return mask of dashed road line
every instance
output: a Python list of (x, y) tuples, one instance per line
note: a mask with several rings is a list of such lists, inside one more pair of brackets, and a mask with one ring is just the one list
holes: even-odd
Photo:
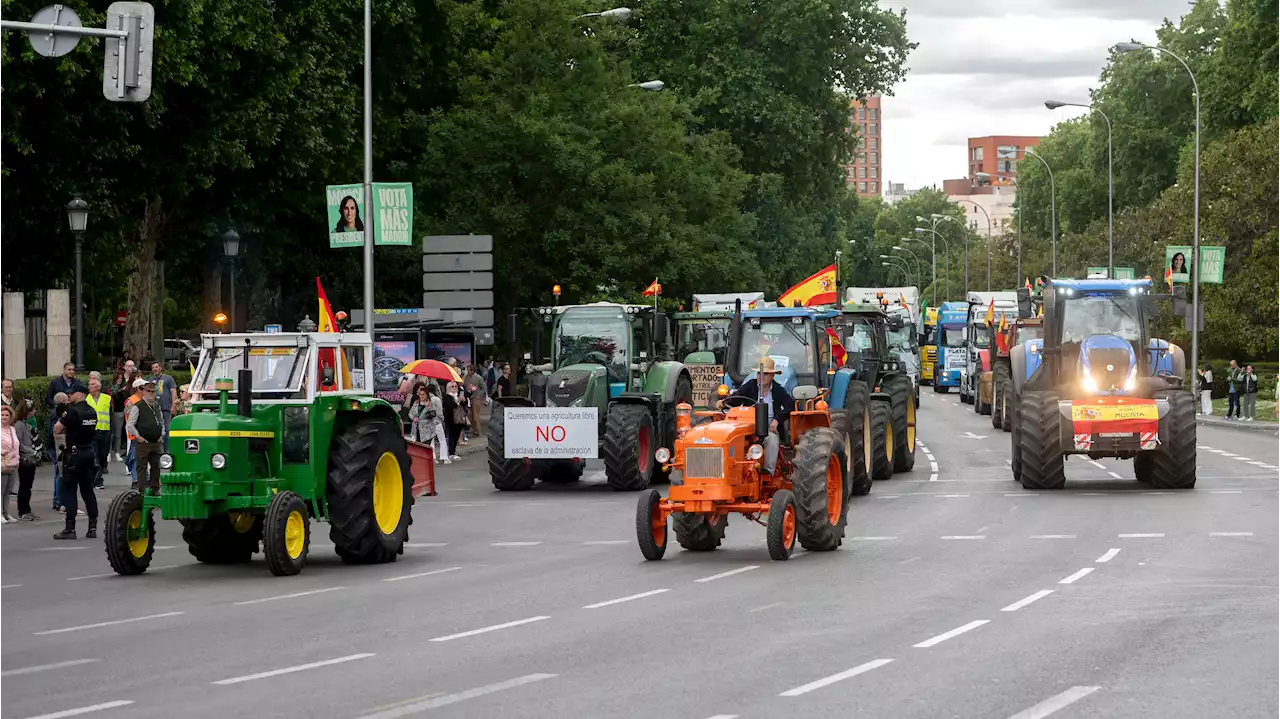
[(1074, 539), (1078, 536), (1074, 534), (1045, 534), (1043, 535), (1032, 535), (1028, 538), (1035, 539)]
[(948, 498), (966, 498), (970, 496), (969, 494), (941, 494), (937, 496)]
[(938, 481), (938, 474), (933, 472), (930, 476), (929, 481)]
[(582, 609), (595, 609), (648, 597), (668, 592), (671, 590), (664, 588), (627, 596), (583, 606)]
[(497, 547), (521, 547), (536, 546), (544, 543), (540, 541), (517, 541), (515, 542), (499, 542), (491, 543), (490, 546)]
[(856, 536), (848, 538), (852, 541), (890, 541), (899, 539), (895, 536)]
[(903, 495), (871, 495), (875, 498), (880, 499), (894, 499), (899, 498)]
[(1104, 563), (1108, 562), (1120, 553), (1121, 549), (1117, 548), (1112, 548), (1095, 560), (1096, 563)]
[(1071, 584), (1086, 576), (1094, 571), (1095, 567), (1085, 567), (1059, 581), (1059, 583), (1064, 585)]
[[(67, 581), (76, 581), (90, 579), (114, 577), (119, 575), (115, 572), (110, 572), (67, 578)], [(156, 567), (149, 567), (147, 570), (148, 574), (176, 567), (180, 565), (164, 565)]]
[(912, 646), (915, 648), (929, 648), (955, 637), (989, 623), (990, 620), (975, 620), (966, 624), (941, 634), (919, 643)]
[(1217, 450), (1220, 456), (1224, 457), (1233, 458), (1237, 457), (1238, 455), (1220, 450)]
[(891, 663), (894, 659), (876, 659), (855, 667), (780, 693), (779, 696), (786, 697), (792, 697), (799, 696), (875, 669)]
[(443, 642), (482, 634), (523, 625), (548, 619), (551, 617), (543, 615), (504, 623), (430, 639), (429, 641), (436, 642)]
[(602, 545), (616, 545), (627, 544), (634, 540), (591, 540), (582, 542), (583, 545), (591, 546)]
[(1216, 494), (1240, 494), (1243, 492), (1240, 490), (1210, 490), (1209, 493)]
[(102, 659), (92, 658), (84, 658), (49, 664), (26, 667), (15, 669), (0, 671), (0, 677), (5, 677), (29, 674), (99, 662)]
[(390, 577), (382, 579), (383, 582), (390, 582), (399, 581), (437, 575), (462, 569), (462, 567), (455, 566), (441, 569)]
[(301, 592), (272, 596), (251, 600), (247, 600), (233, 603), (236, 606), (240, 606), (256, 604), (286, 599), (290, 599), (330, 592), (342, 590), (348, 588), (344, 586), (338, 586)]
[(1253, 536), (1254, 532), (1210, 532), (1210, 536), (1223, 537), (1249, 537)]
[(23, 584), (18, 583), (20, 584), (14, 584), (4, 585), (0, 586), (0, 589), (4, 589), (15, 588), (23, 586)]
[(55, 546), (35, 548), (33, 551), (71, 551), (82, 550), (88, 548), (88, 545), (80, 545), (76, 546)]
[(372, 653), (361, 653), (326, 660), (272, 670), (244, 676), (230, 678), (211, 682), (214, 685), (230, 685), (304, 671), (377, 656)]
[(1022, 599), (1003, 608), (1001, 611), (1006, 612), (1013, 612), (1018, 610), (1053, 593), (1053, 590), (1040, 590)]
[(104, 627), (181, 615), (185, 613), (181, 611), (175, 611), (125, 619), (109, 621), (42, 631), (33, 633), (33, 636), (43, 636)]
[(707, 718), (710, 719), (737, 719), (738, 715), (725, 715), (717, 715)]
[(1094, 460), (1089, 460), (1091, 464), (1101, 469), (1105, 470), (1108, 468), (1104, 464), (1098, 461)]
[(1166, 535), (1163, 533), (1123, 533), (1118, 535), (1119, 538), (1162, 538)]
[(753, 570), (759, 568), (759, 565), (750, 565), (742, 567), (706, 577), (700, 578), (693, 581), (700, 583), (705, 583)]
[(1029, 708), (1009, 717), (1009, 719), (1042, 719), (1096, 692), (1101, 687), (1095, 686), (1074, 686), (1059, 694), (1053, 696)]
[(1108, 471), (1108, 475), (1115, 479), (1123, 479), (1123, 477), (1119, 474), (1113, 471)]
[(939, 472), (939, 467), (937, 461), (930, 461), (930, 471), (934, 473)]
[(943, 540), (982, 540), (987, 537), (984, 535), (944, 535), (939, 538)]
[(748, 610), (749, 613), (754, 613), (771, 609), (776, 608), (783, 605), (785, 602), (775, 602), (769, 604), (758, 607)]
[(63, 719), (67, 717), (72, 717), (99, 711), (126, 706), (134, 704), (133, 700), (118, 700), (109, 702), (51, 713), (31, 717), (28, 719)]
[(395, 719), (452, 704), (556, 677), (556, 674), (537, 673), (523, 676), (505, 681), (478, 687), (454, 694), (439, 696), (385, 710), (363, 715), (359, 719)]

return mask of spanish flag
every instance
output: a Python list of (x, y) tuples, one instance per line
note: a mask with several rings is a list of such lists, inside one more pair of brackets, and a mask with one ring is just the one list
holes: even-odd
[(1025, 288), (1029, 290), (1033, 289), (1032, 288), (1032, 285), (1029, 276), (1025, 278)]
[(1008, 325), (1006, 315), (1002, 314), (996, 337), (997, 350), (1001, 353), (1009, 353), (1008, 340), (1006, 333)]
[(990, 327), (993, 323), (995, 318), (994, 305), (994, 297), (990, 301), (989, 306), (987, 312), (985, 316), (985, 324)]
[(831, 327), (827, 327), (825, 331), (830, 340), (832, 352), (832, 358), (836, 369), (842, 368), (846, 363), (847, 353), (841, 342), (837, 333)]
[[(344, 387), (351, 388), (352, 380), (345, 353), (338, 353), (335, 348), (321, 348), (318, 352), (317, 365), (322, 374), (325, 368), (335, 368), (340, 361)], [(318, 319), (318, 332), (338, 332), (337, 322), (321, 283), (317, 276), (317, 285), (319, 306)], [(321, 390), (334, 391), (336, 387), (321, 385)]]
[(642, 296), (655, 296), (660, 295), (662, 288), (656, 278), (655, 279), (648, 288), (646, 288), (642, 294)]
[(1170, 289), (1170, 292), (1172, 292), (1173, 284), (1172, 272), (1171, 268), (1166, 268), (1165, 276), (1165, 280)]
[(798, 302), (803, 306), (811, 306), (837, 303), (836, 278), (836, 267), (833, 263), (807, 278), (789, 289), (780, 296), (777, 303), (781, 307), (788, 307)]
[(319, 277), (317, 277), (317, 285), (319, 306), (318, 317), (318, 332), (337, 332), (337, 323)]

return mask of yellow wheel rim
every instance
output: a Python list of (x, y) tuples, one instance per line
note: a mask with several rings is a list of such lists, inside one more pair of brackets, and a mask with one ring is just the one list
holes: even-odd
[(886, 457), (889, 462), (893, 462), (894, 448), (894, 435), (891, 422), (886, 422)]
[(148, 533), (141, 533), (142, 518), (142, 514), (141, 510), (134, 510), (130, 516), (128, 522), (129, 531), (127, 536), (141, 535), (128, 540), (128, 544), (131, 555), (136, 559), (142, 558), (146, 553), (149, 546), (150, 539)]
[(916, 440), (916, 410), (913, 396), (909, 397), (907, 405), (907, 444), (909, 453), (914, 451)]
[(254, 515), (247, 512), (228, 512), (228, 519), (233, 531), (243, 534), (251, 530), (254, 524)]
[(375, 519), (383, 535), (391, 535), (399, 527), (404, 505), (404, 484), (399, 462), (392, 452), (384, 452), (377, 463), (373, 483), (373, 504)]
[(300, 511), (294, 509), (287, 518), (285, 528), (285, 549), (291, 559), (297, 559), (301, 556), (305, 546), (306, 532), (306, 523), (305, 519)]

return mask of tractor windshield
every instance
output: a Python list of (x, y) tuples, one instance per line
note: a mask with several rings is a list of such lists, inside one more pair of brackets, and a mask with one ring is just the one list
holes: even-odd
[(861, 322), (854, 322), (848, 329), (846, 335), (847, 349), (851, 351), (860, 352), (875, 352), (874, 343), (874, 331), (871, 325)]
[(1030, 325), (1017, 328), (1016, 333), (1016, 339), (1019, 344), (1028, 340), (1039, 339), (1043, 339), (1043, 327), (1040, 325)]
[(305, 366), (303, 359), (304, 349), (296, 346), (286, 347), (267, 347), (255, 346), (246, 348), (236, 347), (221, 347), (213, 350), (205, 363), (198, 382), (191, 388), (193, 392), (214, 392), (214, 382), (221, 378), (229, 379), (238, 384), (238, 371), (245, 367), (244, 360), (248, 352), (248, 367), (253, 373), (253, 392), (296, 392), (302, 389)]
[(914, 328), (908, 325), (898, 329), (889, 331), (888, 335), (888, 339), (890, 346), (897, 350), (908, 351), (912, 349), (915, 339)]
[(730, 318), (703, 319), (680, 320), (678, 326), (678, 357), (685, 357), (696, 352), (712, 352), (722, 364), (727, 349), (729, 328), (732, 323)]
[(793, 324), (791, 317), (774, 319), (763, 319), (757, 326), (754, 321), (744, 324), (739, 366), (745, 371), (752, 371), (764, 356), (771, 356), (780, 366), (788, 366), (798, 375), (812, 375), (814, 371), (814, 348), (810, 345), (808, 334), (811, 324), (808, 320)]
[(1142, 335), (1140, 323), (1139, 299), (1131, 294), (1105, 294), (1083, 295), (1067, 299), (1062, 302), (1062, 341), (1078, 343), (1092, 335), (1111, 334), (1127, 341), (1139, 341)]
[(555, 350), (555, 367), (561, 367), (574, 364), (598, 364), (606, 367), (611, 382), (625, 382), (628, 375), (628, 350), (631, 327), (626, 315), (619, 309), (572, 309), (565, 312), (557, 330)]

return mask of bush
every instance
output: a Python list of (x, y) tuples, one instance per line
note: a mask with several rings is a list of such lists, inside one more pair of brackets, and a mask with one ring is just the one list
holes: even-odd
[[(32, 411), (36, 417), (39, 430), (43, 438), (48, 435), (49, 419), (52, 409), (46, 403), (47, 390), (54, 377), (49, 376), (37, 376), (14, 381), (14, 391), (15, 397), (20, 403), (24, 403), (26, 399), (32, 400)], [(167, 373), (173, 377), (179, 386), (190, 382), (190, 372), (186, 370), (171, 370)], [(87, 386), (89, 377), (88, 372), (77, 376), (79, 380)]]

